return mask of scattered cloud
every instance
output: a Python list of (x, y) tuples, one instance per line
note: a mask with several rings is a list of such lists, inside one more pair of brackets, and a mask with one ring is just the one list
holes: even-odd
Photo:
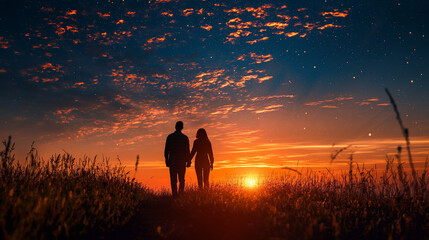
[(337, 9), (333, 10), (335, 11), (327, 12), (322, 12), (321, 15), (327, 17), (347, 17), (348, 13), (348, 10), (340, 11)]

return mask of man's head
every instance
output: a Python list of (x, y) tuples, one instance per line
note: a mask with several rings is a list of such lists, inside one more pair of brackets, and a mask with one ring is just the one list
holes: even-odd
[(181, 131), (183, 128), (183, 122), (182, 121), (178, 121), (178, 123), (177, 121), (175, 127), (176, 131)]

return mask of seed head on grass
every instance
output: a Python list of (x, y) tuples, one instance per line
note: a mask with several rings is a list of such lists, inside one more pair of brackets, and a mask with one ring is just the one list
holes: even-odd
[(333, 162), (337, 157), (340, 153), (346, 150), (350, 147), (352, 146), (350, 145), (347, 146), (342, 148), (334, 151), (335, 152), (331, 153), (331, 157), (330, 157), (331, 159), (330, 164), (334, 163)]
[(283, 169), (291, 171), (297, 173), (298, 175), (302, 175), (303, 174), (295, 169), (285, 166), (280, 168)]
[(137, 172), (139, 163), (139, 155), (137, 155), (135, 165), (135, 172)]

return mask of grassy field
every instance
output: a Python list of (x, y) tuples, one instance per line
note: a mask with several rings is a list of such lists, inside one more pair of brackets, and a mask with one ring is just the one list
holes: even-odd
[(110, 166), (108, 158), (99, 160), (87, 158), (77, 159), (68, 154), (52, 156), (48, 161), (44, 161), (37, 155), (37, 150), (32, 147), (24, 164), (17, 162), (13, 154), (14, 146), (10, 138), (3, 142), (3, 149), (0, 153), (0, 239), (54, 239), (77, 238), (84, 236), (92, 236), (109, 231), (115, 227), (125, 224), (136, 211), (138, 206), (154, 196), (149, 190), (129, 178), (122, 165)]
[(364, 238), (401, 239), (426, 239), (429, 234), (429, 213), (428, 162), (423, 171), (414, 175), (405, 170), (400, 158), (401, 148), (395, 158), (387, 158), (385, 172), (379, 175), (372, 170), (362, 169), (350, 156), (350, 170), (344, 174), (335, 174), (329, 171), (314, 173), (310, 171), (302, 174), (291, 169), (281, 177), (269, 178), (250, 189), (239, 183), (233, 184), (213, 185), (210, 190), (199, 191), (191, 187), (176, 200), (166, 193), (154, 193), (132, 179), (120, 164), (111, 167), (107, 159), (76, 159), (68, 154), (52, 156), (48, 161), (43, 161), (38, 157), (36, 149), (32, 147), (24, 164), (15, 161), (13, 153), (14, 146), (10, 138), (3, 142), (3, 149), (0, 153), (1, 162), (0, 173), (0, 239), (63, 239), (67, 238), (142, 239), (330, 239), (360, 239)]
[(249, 189), (238, 185), (228, 185), (214, 186), (208, 191), (190, 190), (174, 201), (166, 196), (159, 196), (158, 202), (154, 202), (142, 209), (143, 213), (135, 216), (126, 227), (122, 228), (111, 235), (109, 239), (116, 239), (125, 236), (136, 239), (426, 239), (429, 235), (429, 214), (428, 193), (423, 191), (415, 192), (406, 190), (409, 186), (403, 186), (404, 181), (385, 185), (383, 177), (394, 178), (392, 174), (382, 175), (381, 182), (376, 183), (371, 172), (353, 173), (353, 182), (348, 182), (348, 176), (340, 180), (332, 178), (328, 175), (323, 176), (287, 177), (267, 182), (258, 187)]

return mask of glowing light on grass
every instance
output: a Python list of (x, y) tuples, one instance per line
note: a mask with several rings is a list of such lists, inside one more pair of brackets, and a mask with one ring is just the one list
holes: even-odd
[(249, 176), (245, 178), (243, 182), (243, 186), (247, 187), (248, 188), (256, 188), (258, 185), (258, 181), (256, 177), (252, 176)]

